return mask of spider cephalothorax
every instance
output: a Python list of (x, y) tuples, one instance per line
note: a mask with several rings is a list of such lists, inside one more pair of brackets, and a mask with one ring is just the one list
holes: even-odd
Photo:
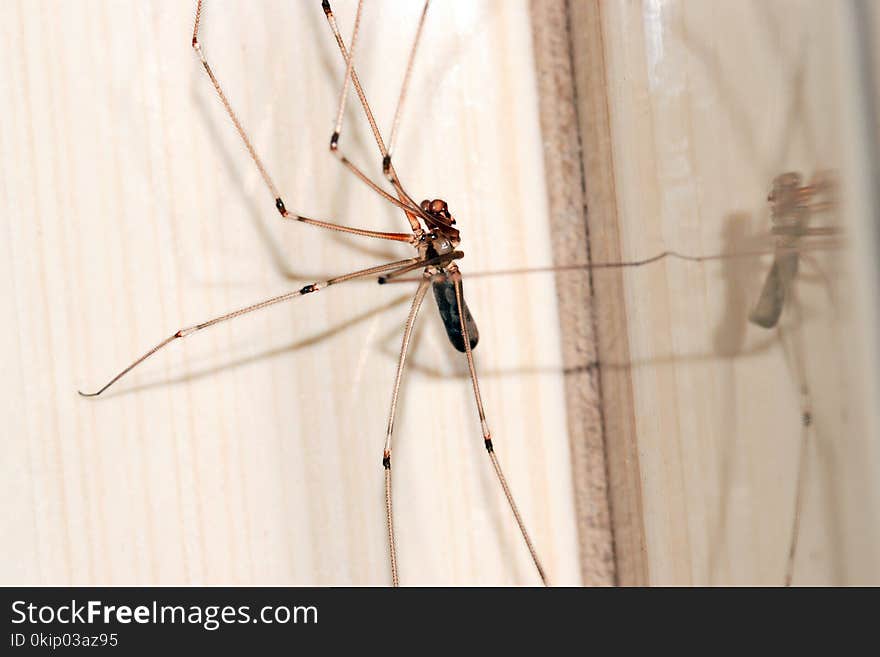
[(432, 201), (428, 201), (427, 199), (422, 201), (420, 205), (423, 210), (433, 216), (444, 219), (452, 225), (456, 222), (449, 212), (447, 203), (441, 199), (435, 199)]
[(450, 213), (446, 202), (440, 199), (434, 199), (433, 201), (423, 200), (420, 205), (424, 213), (423, 219), (427, 225), (429, 231), (439, 237), (444, 237), (448, 239), (454, 249), (460, 242), (460, 234), (458, 230), (453, 227), (456, 222)]

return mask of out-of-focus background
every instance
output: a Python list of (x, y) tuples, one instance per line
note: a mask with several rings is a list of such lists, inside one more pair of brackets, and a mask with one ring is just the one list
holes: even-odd
[[(874, 2), (587, 2), (570, 4), (592, 254), (601, 260), (637, 260), (671, 249), (689, 255), (741, 255), (697, 263), (667, 260), (661, 266), (612, 271), (594, 276), (606, 430), (620, 582), (669, 584), (854, 584), (880, 581), (880, 489), (877, 476), (880, 457), (876, 417), (877, 187), (876, 39), (880, 17)], [(778, 327), (768, 330), (748, 321), (774, 257), (744, 255), (774, 250), (768, 196), (774, 178), (789, 171), (801, 175), (803, 188), (818, 174), (837, 182), (810, 200), (831, 205), (809, 212), (808, 228), (836, 230), (838, 236), (805, 235), (798, 244), (799, 272), (786, 294)]]
[[(630, 3), (560, 0), (461, 2), (431, 4), (394, 155), (400, 177), (416, 199), (444, 197), (462, 229), (466, 296), (482, 333), (475, 357), (496, 449), (553, 584), (880, 584), (880, 440), (877, 429), (876, 283), (878, 10), (870, 2), (673, 0)], [(2, 202), (2, 414), (5, 420), (0, 486), (1, 582), (24, 584), (388, 584), (381, 453), (397, 353), (413, 286), (354, 282), (206, 330), (169, 346), (97, 400), (79, 399), (175, 330), (316, 280), (410, 255), (408, 247), (353, 238), (279, 220), (274, 204), (190, 46), (196, 2), (135, 3), (5, 2), (0, 9), (0, 198)], [(535, 584), (539, 582), (485, 456), (464, 358), (448, 344), (431, 298), (426, 300), (415, 335), (395, 432), (395, 509), (403, 584)], [(239, 117), (292, 212), (378, 230), (407, 230), (403, 215), (356, 180), (327, 152), (344, 65), (318, 3), (207, 1), (199, 40)], [(773, 178), (788, 171), (835, 180), (830, 206), (810, 215), (809, 224), (836, 234), (801, 238), (799, 271), (787, 293), (779, 327), (767, 330), (747, 321), (774, 259), (768, 196)], [(421, 4), (388, 0), (365, 6), (355, 63), (383, 133), (388, 134)], [(382, 162), (352, 94), (340, 147), (378, 181)], [(667, 251), (723, 258), (589, 269), (583, 265), (633, 263)], [(356, 2), (332, 3), (348, 40)]]

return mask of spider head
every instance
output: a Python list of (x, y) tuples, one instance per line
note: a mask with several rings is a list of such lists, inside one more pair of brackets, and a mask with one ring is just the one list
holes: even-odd
[(453, 227), (456, 222), (449, 211), (447, 203), (441, 199), (427, 200), (421, 201), (420, 206), (425, 214), (424, 220), (430, 232), (434, 234), (439, 238), (446, 240), (451, 244), (453, 248), (460, 243), (460, 234), (458, 230)]
[(447, 203), (441, 199), (435, 199), (431, 201), (426, 199), (421, 202), (420, 207), (425, 213), (438, 222), (447, 225), (453, 225), (456, 223), (449, 211)]

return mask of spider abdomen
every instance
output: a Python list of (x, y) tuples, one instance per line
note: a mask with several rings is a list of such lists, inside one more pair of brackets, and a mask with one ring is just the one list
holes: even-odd
[[(465, 345), (461, 324), (461, 315), (455, 289), (455, 284), (444, 275), (438, 275), (433, 280), (433, 290), (439, 313), (442, 320), (448, 337), (453, 346), (460, 352), (466, 352)], [(463, 307), (464, 317), (471, 349), (475, 348), (479, 339), (479, 331), (465, 300), (462, 287), (461, 306)]]

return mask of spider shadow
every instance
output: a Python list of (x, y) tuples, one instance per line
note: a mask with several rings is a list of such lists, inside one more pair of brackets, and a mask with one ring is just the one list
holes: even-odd
[[(756, 136), (754, 118), (750, 116), (747, 103), (722, 63), (719, 53), (700, 39), (699, 35), (682, 28), (678, 38), (688, 51), (689, 60), (705, 68), (705, 78), (712, 81), (736, 130), (740, 144), (745, 146), (747, 162), (766, 163), (760, 174), (767, 180), (780, 173), (796, 142), (800, 137), (806, 155), (815, 158), (818, 142), (805, 93), (810, 42), (806, 33), (800, 37), (795, 57), (785, 51), (782, 36), (784, 27), (768, 5), (759, 10), (762, 15), (752, 23), (756, 29), (766, 30), (764, 42), (772, 44), (776, 61), (781, 65), (788, 60), (795, 63), (782, 70), (786, 98), (779, 141), (765, 153)], [(727, 441), (724, 445), (720, 475), (721, 491), (718, 502), (717, 522), (712, 530), (709, 554), (709, 578), (717, 571), (717, 557), (730, 541), (724, 538), (728, 533), (728, 509), (732, 502), (729, 497), (736, 446)], [(726, 307), (729, 316), (715, 333), (715, 347), (720, 356), (731, 357), (741, 354), (747, 323), (738, 308), (746, 308), (736, 286), (732, 284), (727, 287), (730, 300), (739, 302)], [(729, 401), (724, 414), (727, 426), (735, 428), (738, 420), (736, 410), (736, 387), (732, 372), (728, 370), (723, 383), (727, 394), (721, 398)], [(747, 277), (735, 270), (728, 271), (732, 282), (751, 284)], [(843, 557), (842, 551), (831, 546), (835, 553), (830, 558), (834, 570)], [(775, 348), (780, 343), (774, 333), (764, 344), (763, 349)], [(827, 523), (835, 526), (839, 525), (836, 513), (827, 515)], [(788, 330), (800, 330), (803, 319), (796, 319)], [(798, 349), (797, 358), (802, 359), (803, 355)], [(768, 157), (769, 153), (776, 153), (775, 157)]]

